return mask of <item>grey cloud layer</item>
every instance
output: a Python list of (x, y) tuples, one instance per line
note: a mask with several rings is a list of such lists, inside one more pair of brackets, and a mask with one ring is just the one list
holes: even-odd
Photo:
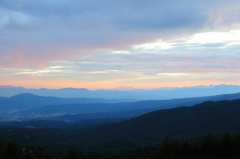
[[(175, 56), (170, 50), (169, 55), (161, 56), (156, 54), (152, 56), (148, 55), (130, 55), (126, 57), (122, 56), (118, 57), (109, 54), (110, 50), (128, 49), (133, 52), (137, 50), (130, 49), (131, 45), (154, 41), (157, 39), (164, 39), (169, 40), (180, 37), (203, 31), (207, 28), (213, 28), (217, 25), (231, 25), (239, 21), (238, 17), (232, 19), (228, 16), (240, 17), (237, 11), (240, 5), (238, 1), (234, 0), (229, 1), (223, 0), (200, 1), (192, 0), (173, 0), (169, 1), (163, 0), (90, 0), (43, 0), (39, 1), (27, 0), (1, 0), (0, 3), (0, 66), (9, 67), (15, 66), (34, 67), (41, 65), (47, 65), (53, 61), (63, 60), (72, 60), (78, 57), (87, 60), (87, 55), (91, 55), (91, 59), (101, 63), (107, 60), (116, 59), (123, 63), (134, 63), (132, 65), (136, 65), (136, 63), (154, 63), (161, 61), (179, 62), (182, 63), (186, 61), (196, 61), (196, 55), (189, 59), (186, 55)], [(220, 44), (206, 44), (201, 47), (214, 47), (222, 45)], [(96, 50), (104, 50), (100, 54)], [(189, 51), (183, 47), (184, 52)], [(154, 67), (149, 64), (147, 68)], [(178, 51), (182, 53), (180, 46)], [(105, 55), (102, 54), (106, 51)], [(98, 57), (102, 60), (97, 59)]]
[[(6, 30), (17, 31), (13, 33), (9, 33), (9, 35), (23, 37), (25, 42), (33, 42), (32, 41), (43, 43), (45, 40), (52, 43), (57, 42), (61, 43), (68, 42), (77, 43), (79, 42), (90, 45), (107, 45), (107, 43), (113, 44), (112, 40), (119, 43), (129, 38), (133, 41), (138, 42), (139, 38), (142, 37), (140, 42), (151, 39), (160, 38), (165, 38), (181, 34), (188, 32), (193, 32), (201, 28), (209, 22), (210, 18), (209, 12), (210, 8), (217, 4), (221, 4), (221, 1), (213, 1), (211, 5), (207, 5), (207, 1), (195, 1), (191, 0), (177, 1), (152, 0), (148, 1), (144, 0), (118, 1), (101, 0), (97, 1), (90, 0), (88, 1), (69, 1), (65, 0), (59, 1), (51, 1), (47, 0), (37, 1), (25, 0), (27, 1), (16, 0), (10, 1), (3, 0), (1, 2), (1, 24), (3, 32)], [(27, 37), (23, 34), (32, 30), (33, 35), (36, 39)], [(136, 39), (131, 36), (136, 36)]]

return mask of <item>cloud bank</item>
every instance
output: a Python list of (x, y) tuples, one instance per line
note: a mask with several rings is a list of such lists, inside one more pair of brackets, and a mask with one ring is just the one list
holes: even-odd
[[(70, 81), (76, 86), (81, 87), (85, 85), (94, 87), (99, 83), (104, 83), (110, 87), (120, 86), (129, 87), (134, 85), (138, 87), (170, 86), (182, 86), (188, 84), (192, 85), (203, 84), (215, 84), (223, 83), (230, 84), (237, 84), (239, 73), (239, 64), (240, 24), (240, 3), (236, 0), (219, 0), (205, 1), (186, 0), (180, 1), (174, 0), (170, 1), (160, 0), (111, 0), (86, 1), (50, 0), (33, 1), (29, 0), (1, 0), (0, 5), (0, 75), (2, 83), (11, 84), (7, 81), (26, 86), (26, 83), (13, 81), (17, 78), (21, 80), (28, 79), (39, 83), (37, 87), (43, 86), (48, 86), (47, 82), (59, 80)], [(174, 79), (178, 80), (180, 84), (174, 83)]]

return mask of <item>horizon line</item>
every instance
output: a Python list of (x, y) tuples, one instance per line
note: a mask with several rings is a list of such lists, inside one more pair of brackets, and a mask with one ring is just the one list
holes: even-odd
[(230, 86), (240, 86), (240, 85), (234, 84), (219, 84), (217, 85), (212, 84), (208, 85), (202, 85), (188, 86), (172, 87), (163, 87), (147, 88), (136, 88), (129, 86), (120, 86), (115, 88), (109, 89), (99, 88), (101, 89), (93, 89), (81, 87), (69, 87), (55, 88), (39, 87), (40, 88), (34, 87), (36, 88), (20, 86), (10, 85), (0, 85), (0, 88), (4, 88), (2, 87), (9, 88), (16, 88), (33, 89), (38, 89), (36, 90), (43, 89), (53, 90), (70, 89), (84, 89), (92, 91), (101, 90), (116, 90), (123, 91), (140, 90), (165, 90), (172, 89), (185, 88), (202, 87), (206, 87), (223, 86), (221, 85)]

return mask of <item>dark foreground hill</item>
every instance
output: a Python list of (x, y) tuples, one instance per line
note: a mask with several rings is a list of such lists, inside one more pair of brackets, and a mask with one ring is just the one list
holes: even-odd
[(93, 125), (96, 125), (110, 123), (115, 123), (120, 122), (126, 120), (128, 120), (128, 118), (103, 118), (99, 119), (89, 119), (73, 122), (60, 121), (52, 120), (42, 120), (30, 121), (12, 122), (0, 122), (0, 127), (17, 127), (33, 129), (49, 128), (60, 129), (83, 129), (89, 127)]
[(115, 124), (103, 126), (98, 128), (87, 129), (82, 131), (74, 131), (75, 135), (78, 136), (79, 141), (84, 142), (90, 142), (86, 139), (91, 139), (91, 141), (96, 142), (104, 142), (107, 140), (122, 139), (141, 143), (156, 142), (160, 140), (168, 133), (175, 137), (187, 137), (199, 135), (204, 134), (208, 132), (219, 133), (223, 133), (226, 131), (235, 132), (240, 131), (240, 100), (234, 100), (230, 101), (207, 102), (190, 107), (181, 107), (172, 109), (155, 111), (132, 119)]
[(190, 107), (182, 107), (151, 112), (147, 114), (128, 120), (119, 123), (96, 126), (82, 130), (68, 130), (46, 129), (37, 129), (15, 128), (0, 128), (0, 137), (1, 139), (17, 141), (23, 143), (33, 144), (36, 143), (65, 143), (84, 146), (89, 148), (115, 148), (132, 146), (133, 147), (138, 145), (154, 143), (161, 141), (165, 136), (168, 133), (175, 137), (182, 138), (205, 134), (209, 132), (216, 133), (223, 133), (227, 131), (234, 133), (240, 130), (240, 100), (207, 102)]
[(12, 141), (4, 142), (0, 140), (0, 148), (1, 146), (0, 155), (0, 159), (16, 159), (20, 158), (25, 159), (78, 159), (239, 159), (240, 157), (240, 132), (233, 134), (227, 132), (221, 135), (214, 135), (210, 133), (204, 136), (198, 136), (197, 138), (185, 139), (174, 139), (167, 135), (159, 144), (150, 145), (131, 149), (115, 149), (95, 151), (83, 149), (80, 147), (67, 144), (62, 144), (32, 145), (21, 145)]

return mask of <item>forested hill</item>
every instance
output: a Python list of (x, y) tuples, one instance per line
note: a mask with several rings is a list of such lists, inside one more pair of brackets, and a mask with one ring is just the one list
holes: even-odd
[(204, 134), (209, 132), (216, 133), (222, 133), (226, 131), (235, 132), (240, 131), (240, 100), (234, 100), (230, 101), (207, 102), (190, 107), (181, 107), (172, 109), (155, 111), (130, 120), (119, 123), (97, 128), (87, 129), (83, 131), (75, 131), (74, 133), (78, 136), (78, 140), (82, 142), (88, 142), (87, 139), (91, 139), (91, 141), (104, 141), (108, 140), (121, 139), (128, 140), (136, 142), (155, 142), (160, 140), (168, 133), (176, 137), (186, 137)]
[(132, 145), (155, 143), (161, 141), (165, 136), (168, 133), (175, 137), (190, 137), (205, 134), (209, 132), (214, 133), (223, 133), (227, 131), (234, 133), (240, 130), (240, 100), (234, 100), (230, 101), (206, 102), (189, 107), (184, 106), (172, 109), (168, 109), (151, 112), (135, 118), (118, 123), (96, 126), (82, 130), (66, 130), (40, 129), (34, 129), (12, 128), (10, 132), (5, 128), (0, 128), (0, 138), (7, 140), (10, 138), (14, 141), (31, 144), (38, 143), (64, 143), (92, 147), (105, 147), (110, 146), (107, 148), (116, 148), (120, 145), (124, 144), (128, 145), (132, 143)]

